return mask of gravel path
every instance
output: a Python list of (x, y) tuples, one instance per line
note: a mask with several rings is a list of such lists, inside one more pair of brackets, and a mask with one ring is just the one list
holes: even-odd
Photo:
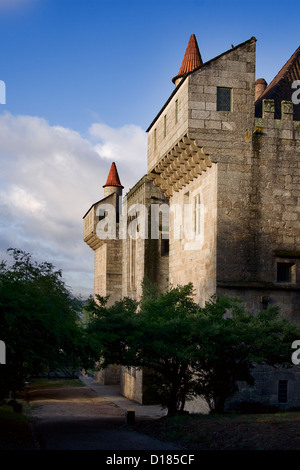
[(100, 396), (93, 390), (86, 386), (81, 387), (67, 387), (39, 390), (29, 387), (28, 395), (33, 423), (33, 430), (37, 444), (37, 448), (43, 450), (179, 450), (179, 447), (171, 443), (165, 443), (153, 438), (135, 431), (133, 426), (127, 426), (124, 410), (104, 396)]

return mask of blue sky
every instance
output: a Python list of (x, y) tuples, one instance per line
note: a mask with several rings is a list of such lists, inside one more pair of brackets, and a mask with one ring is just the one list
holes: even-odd
[(93, 290), (93, 252), (82, 242), (82, 217), (91, 204), (102, 197), (104, 184), (111, 162), (116, 161), (125, 192), (146, 172), (146, 129), (174, 89), (172, 79), (178, 72), (190, 35), (195, 33), (204, 62), (253, 36), (257, 37), (257, 59), (256, 78), (263, 77), (269, 83), (299, 45), (299, 28), (300, 6), (298, 2), (267, 1), (251, 3), (238, 1), (171, 0), (0, 0), (0, 79), (6, 83), (6, 104), (0, 104), (0, 259), (4, 258), (6, 249), (11, 246), (29, 251), (41, 259), (50, 261), (63, 271), (67, 283), (75, 293), (86, 295)]

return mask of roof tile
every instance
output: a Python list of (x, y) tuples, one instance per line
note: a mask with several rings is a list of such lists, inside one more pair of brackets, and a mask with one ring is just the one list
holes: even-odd
[(103, 187), (110, 186), (117, 186), (123, 188), (123, 186), (121, 185), (117, 169), (115, 163), (113, 162), (110, 169), (108, 177), (106, 183)]
[(193, 33), (190, 37), (185, 53), (179, 72), (177, 76), (172, 79), (173, 83), (179, 78), (187, 73), (192, 71), (203, 64), (203, 63), (197, 42), (196, 38)]

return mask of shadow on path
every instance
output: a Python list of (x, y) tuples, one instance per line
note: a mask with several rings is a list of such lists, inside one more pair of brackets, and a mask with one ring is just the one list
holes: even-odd
[[(34, 384), (28, 387), (28, 398), (30, 406), (30, 414), (33, 421), (33, 431), (37, 445), (37, 449), (44, 450), (178, 450), (183, 448), (171, 443), (166, 443), (135, 431), (133, 426), (126, 425), (126, 408), (133, 403), (118, 395), (117, 389), (108, 388), (108, 398), (104, 394), (106, 386), (96, 386), (93, 380), (83, 380), (86, 386), (78, 387), (70, 387), (35, 389)], [(144, 407), (135, 403), (138, 409), (136, 416), (136, 420), (154, 419), (162, 413), (158, 407)]]

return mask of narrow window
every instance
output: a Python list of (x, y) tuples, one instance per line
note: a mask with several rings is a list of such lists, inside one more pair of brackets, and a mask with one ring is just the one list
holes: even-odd
[(130, 262), (130, 284), (131, 288), (134, 288), (136, 283), (136, 240), (132, 238), (131, 239), (131, 243)]
[(169, 254), (169, 239), (167, 239), (161, 238), (161, 255), (163, 256)]
[(155, 127), (154, 132), (154, 149), (156, 149), (157, 143), (157, 131)]
[(194, 233), (196, 234), (200, 234), (200, 230), (201, 224), (200, 226), (201, 218), (201, 210), (200, 199), (200, 195), (198, 195), (194, 197)]
[(286, 380), (279, 380), (278, 385), (278, 403), (287, 403), (288, 399), (288, 394), (287, 396), (288, 390), (288, 381)]
[(177, 124), (178, 120), (178, 98), (175, 102), (175, 124)]
[(100, 208), (99, 211), (99, 221), (103, 220), (104, 219), (106, 215), (105, 210)]
[(165, 114), (164, 119), (164, 137), (166, 137), (167, 133), (167, 117)]
[(164, 221), (166, 224), (166, 222), (167, 221), (163, 220), (163, 214), (161, 213), (160, 212), (159, 219), (160, 241), (161, 243), (161, 255), (163, 256), (169, 254), (169, 224), (167, 225), (163, 225)]
[(277, 265), (277, 282), (280, 283), (288, 283), (292, 282), (292, 269), (294, 265), (293, 263), (282, 262), (278, 262)]
[(223, 87), (217, 87), (217, 111), (232, 111), (232, 90), (231, 88)]

